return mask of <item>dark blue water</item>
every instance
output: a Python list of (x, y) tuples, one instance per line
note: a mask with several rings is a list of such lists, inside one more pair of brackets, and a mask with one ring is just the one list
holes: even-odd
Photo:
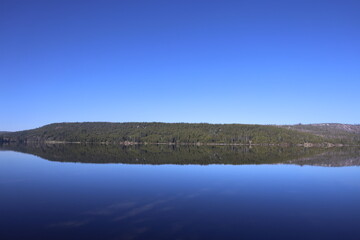
[(270, 165), (164, 165), (94, 164), (53, 162), (31, 155), (8, 151), (0, 151), (0, 239), (189, 239), (360, 239), (360, 167), (333, 167), (303, 166), (282, 164)]

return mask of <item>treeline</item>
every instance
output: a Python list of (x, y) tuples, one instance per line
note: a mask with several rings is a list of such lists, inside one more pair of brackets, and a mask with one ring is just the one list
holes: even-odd
[(281, 128), (276, 126), (258, 125), (234, 124), (204, 124), (172, 123), (135, 123), (137, 122), (125, 123), (93, 122), (85, 122), (83, 123), (57, 123), (48, 125), (35, 129), (17, 132), (5, 133), (0, 136), (0, 141), (5, 142), (31, 142), (52, 141), (92, 143), (98, 142), (107, 143), (169, 143), (173, 144), (188, 143), (192, 144), (201, 143), (224, 144), (301, 144), (309, 142), (312, 143), (322, 143), (328, 141), (322, 137), (289, 129)]

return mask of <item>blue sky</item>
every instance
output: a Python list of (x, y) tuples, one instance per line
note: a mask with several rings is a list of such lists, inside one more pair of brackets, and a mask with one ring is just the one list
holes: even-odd
[(0, 85), (2, 102), (0, 124), (0, 130), (19, 130), (31, 128), (54, 122), (83, 121), (110, 121), (114, 122), (135, 121), (188, 122), (280, 124), (334, 122), (349, 123), (360, 123), (359, 105), (360, 101), (360, 1), (302, 0), (285, 1), (251, 0), (217, 1), (205, 0), (143, 1), (129, 0), (115, 1), (63, 0), (59, 1), (1, 0), (0, 6)]

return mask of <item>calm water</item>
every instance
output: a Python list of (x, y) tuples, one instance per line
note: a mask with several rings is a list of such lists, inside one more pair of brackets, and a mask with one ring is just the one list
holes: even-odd
[[(20, 152), (10, 151), (10, 147), (0, 150), (0, 239), (262, 239), (360, 239), (360, 177), (359, 156), (357, 150), (347, 155), (342, 151), (324, 153), (313, 150), (302, 150), (300, 155), (291, 150), (278, 149), (267, 152), (245, 149), (226, 150), (197, 148), (180, 150), (174, 149), (148, 150), (128, 149), (106, 155), (112, 149), (105, 149), (98, 155), (88, 149), (80, 149), (70, 154), (70, 150), (62, 147), (36, 148), (18, 148)], [(233, 163), (223, 158), (225, 165), (218, 162), (226, 155)], [(182, 156), (186, 160), (185, 165), (178, 164)], [(217, 164), (206, 165), (206, 156), (210, 159), (216, 157), (208, 162)], [(269, 164), (261, 154), (269, 155)], [(142, 163), (149, 161), (150, 164), (136, 164), (136, 160)], [(110, 162), (121, 162), (105, 164), (107, 157)], [(161, 163), (156, 165), (156, 155)], [(134, 164), (122, 163), (135, 160)], [(47, 156), (46, 160), (37, 156)], [(123, 154), (122, 158), (113, 157)], [(278, 155), (279, 163), (274, 160)], [(196, 161), (190, 158), (192, 153)], [(256, 157), (262, 160), (256, 161)]]

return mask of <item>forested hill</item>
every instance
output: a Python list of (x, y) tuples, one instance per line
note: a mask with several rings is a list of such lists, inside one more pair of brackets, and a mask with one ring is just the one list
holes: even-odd
[(291, 144), (318, 143), (329, 142), (324, 138), (310, 133), (306, 133), (280, 127), (267, 125), (224, 124), (200, 124), (178, 123), (135, 123), (137, 122), (125, 123), (93, 122), (85, 122), (81, 123), (57, 123), (51, 124), (35, 129), (16, 132), (4, 133), (0, 135), (0, 141), (5, 142), (38, 142), (42, 141), (85, 142), (138, 143), (200, 143), (223, 144)]

